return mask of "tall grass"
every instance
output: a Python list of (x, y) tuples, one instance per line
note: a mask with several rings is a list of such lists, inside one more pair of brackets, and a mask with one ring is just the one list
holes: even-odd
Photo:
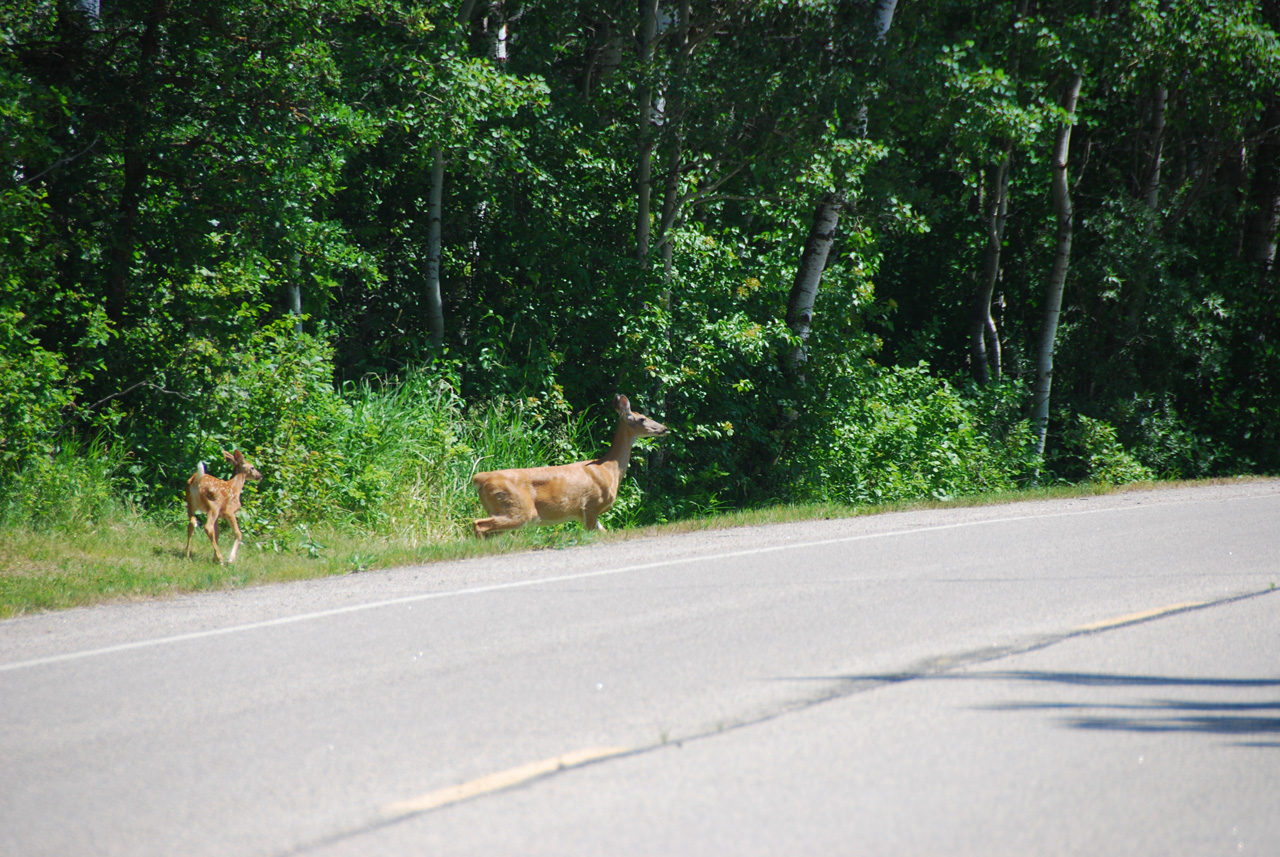
[(391, 386), (366, 381), (350, 390), (350, 421), (333, 441), (344, 464), (348, 485), (341, 493), (350, 523), (394, 538), (412, 547), (467, 536), (471, 521), (480, 511), (471, 476), (482, 470), (558, 463), (593, 456), (592, 425), (586, 418), (543, 413), (520, 399), (492, 401), (468, 410), (449, 384), (420, 375)]
[[(151, 435), (105, 435), (83, 444), (67, 439), (53, 454), (33, 458), (10, 484), (0, 484), (0, 616), (100, 600), (207, 589), (348, 572), (511, 549), (569, 544), (584, 537), (576, 524), (524, 530), (481, 543), (472, 538), (470, 521), (483, 514), (470, 479), (477, 471), (565, 462), (594, 457), (606, 447), (613, 416), (606, 406), (573, 416), (564, 403), (515, 398), (467, 405), (447, 375), (412, 371), (397, 379), (372, 379), (334, 391), (322, 361), (282, 349), (270, 372), (258, 367), (228, 386), (244, 401), (208, 412), (199, 432), (173, 430), (167, 444), (155, 440), (163, 427), (150, 426)], [(947, 500), (1008, 490), (1025, 464), (1025, 424), (1012, 418), (1004, 428), (981, 425), (978, 414), (992, 414), (990, 403), (971, 403), (950, 387), (919, 371), (894, 371), (870, 388), (861, 408), (831, 412), (796, 459), (799, 499), (849, 511), (854, 504)], [(265, 477), (246, 486), (239, 519), (246, 538), (235, 566), (218, 567), (202, 531), (195, 534), (193, 561), (186, 560), (185, 479), (203, 457), (214, 475), (228, 476), (217, 449), (240, 447)], [(677, 492), (642, 491), (644, 455), (638, 449), (629, 475), (603, 524), (612, 529), (707, 516), (714, 508), (692, 509)], [(1106, 483), (1145, 478), (1103, 423), (1074, 439), (1092, 480)]]
[(98, 437), (82, 445), (73, 438), (61, 445), (48, 457), (33, 457), (8, 487), (0, 484), (0, 532), (17, 527), (39, 530), (76, 530), (94, 527), (104, 520), (122, 516), (127, 511), (112, 484), (125, 459), (122, 448)]
[[(138, 463), (129, 457), (127, 440), (99, 438), (84, 444), (66, 443), (54, 456), (31, 462), (11, 485), (0, 486), (0, 617), (35, 609), (50, 609), (108, 599), (220, 588), (346, 572), (577, 539), (560, 528), (477, 544), (470, 533), (471, 520), (483, 514), (470, 478), (478, 470), (539, 465), (592, 457), (603, 446), (591, 419), (544, 411), (526, 399), (495, 401), (468, 408), (447, 381), (416, 372), (397, 382), (370, 380), (342, 391), (338, 419), (324, 438), (324, 445), (277, 459), (294, 463), (287, 473), (263, 469), (252, 446), (244, 452), (264, 470), (263, 482), (246, 485), (239, 517), (246, 539), (235, 566), (217, 566), (204, 532), (196, 531), (191, 562), (185, 558), (186, 526), (183, 476), (150, 505), (122, 500)], [(165, 463), (168, 472), (190, 473), (196, 465), (192, 461)], [(221, 460), (208, 464), (218, 476)]]

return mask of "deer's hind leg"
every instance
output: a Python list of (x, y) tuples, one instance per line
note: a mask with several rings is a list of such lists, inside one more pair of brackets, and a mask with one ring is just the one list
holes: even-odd
[(218, 528), (217, 524), (219, 516), (217, 510), (211, 510), (208, 514), (204, 529), (210, 540), (213, 548), (216, 559), (222, 565), (225, 561), (218, 543)]
[(473, 530), (477, 536), (486, 536), (492, 533), (514, 530), (519, 528), (525, 524), (527, 520), (509, 516), (492, 516), (488, 518), (473, 520)]
[(480, 498), (482, 504), (491, 517), (474, 520), (473, 529), (477, 536), (485, 536), (492, 533), (517, 529), (538, 517), (535, 505), (531, 498), (526, 498), (518, 492), (497, 488), (480, 491)]

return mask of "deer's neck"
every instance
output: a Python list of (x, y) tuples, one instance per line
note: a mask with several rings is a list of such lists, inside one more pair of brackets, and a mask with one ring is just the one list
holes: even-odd
[(628, 431), (625, 422), (620, 420), (609, 449), (601, 459), (602, 463), (611, 461), (616, 463), (620, 477), (625, 474), (629, 463), (629, 459), (636, 437)]

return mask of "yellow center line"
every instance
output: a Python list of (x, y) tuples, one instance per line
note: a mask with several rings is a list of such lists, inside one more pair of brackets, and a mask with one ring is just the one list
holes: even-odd
[(1088, 632), (1118, 627), (1165, 615), (1203, 606), (1210, 602), (1186, 602), (1137, 612), (1080, 626), (1073, 630), (1077, 632)]
[(629, 752), (629, 748), (617, 747), (595, 747), (583, 749), (487, 775), (464, 783), (436, 790), (420, 796), (388, 805), (381, 810), (384, 817), (396, 818), (437, 808), (484, 794), (496, 792), (551, 773), (576, 767), (595, 761)]

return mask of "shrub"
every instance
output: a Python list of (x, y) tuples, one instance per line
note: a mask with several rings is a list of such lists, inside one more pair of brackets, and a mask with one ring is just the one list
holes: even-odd
[(83, 445), (72, 438), (64, 441), (52, 454), (33, 455), (27, 459), (19, 477), (14, 479), (0, 501), (0, 526), (39, 529), (82, 529), (119, 514), (124, 508), (115, 485), (115, 477), (123, 461), (119, 446), (110, 446), (100, 438)]
[(817, 480), (807, 484), (805, 499), (822, 499), (854, 504), (928, 498), (940, 499), (1009, 489), (1032, 467), (1030, 430), (1025, 420), (1011, 419), (1017, 390), (996, 387), (968, 399), (946, 381), (929, 374), (926, 364), (913, 367), (878, 369), (867, 376), (860, 400), (835, 412), (828, 430), (814, 432), (804, 453), (809, 462), (797, 472), (817, 474)]
[(1090, 418), (1078, 413), (1067, 425), (1063, 432), (1062, 449), (1054, 455), (1055, 470), (1065, 470), (1068, 475), (1097, 483), (1117, 485), (1154, 479), (1154, 472), (1124, 448), (1117, 437), (1116, 429), (1107, 422)]

